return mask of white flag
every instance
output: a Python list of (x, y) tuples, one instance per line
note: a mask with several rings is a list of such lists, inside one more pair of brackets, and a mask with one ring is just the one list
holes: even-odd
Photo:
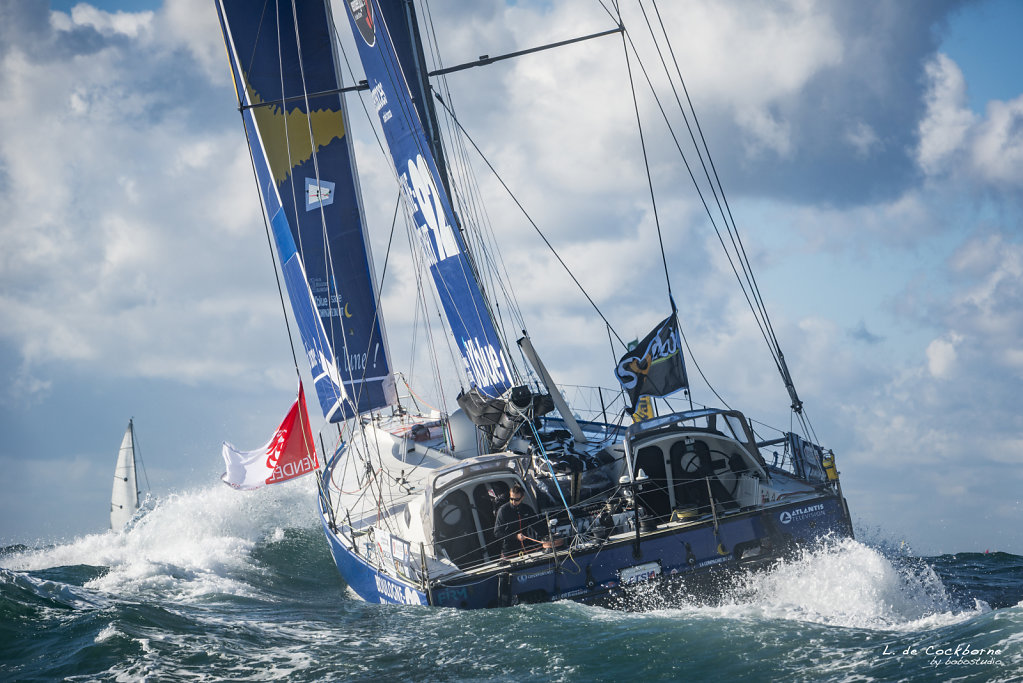
[(244, 452), (225, 442), (222, 449), (222, 454), (227, 471), (222, 475), (222, 481), (237, 489), (248, 490), (289, 480), (315, 471), (319, 466), (302, 388), (300, 383), (298, 396), (291, 409), (269, 442), (259, 449)]

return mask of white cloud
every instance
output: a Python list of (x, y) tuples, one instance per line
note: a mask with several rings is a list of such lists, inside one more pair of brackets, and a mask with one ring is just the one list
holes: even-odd
[(972, 153), (971, 161), (982, 177), (996, 187), (1019, 189), (1023, 187), (1023, 95), (1009, 102), (994, 101), (988, 104), (987, 117), (978, 127)]
[[(120, 34), (133, 38), (140, 38), (151, 31), (154, 13), (150, 11), (136, 12), (129, 12), (119, 11), (111, 13), (96, 8), (83, 2), (73, 6), (70, 13), (71, 24), (75, 26), (87, 26), (95, 29), (105, 35)], [(55, 27), (70, 28), (67, 24), (63, 24), (63, 19), (56, 16), (53, 20)], [(58, 16), (63, 13), (53, 13)]]
[(948, 338), (936, 339), (929, 344), (926, 350), (928, 369), (931, 375), (936, 378), (946, 378), (951, 374), (951, 370), (956, 360), (956, 343), (961, 341), (961, 337), (953, 333)]
[(925, 66), (930, 88), (926, 96), (926, 115), (919, 125), (919, 144), (917, 152), (918, 163), (925, 172), (935, 174), (955, 161), (955, 153), (961, 149), (976, 118), (966, 106), (966, 82), (958, 66), (944, 54), (939, 54)]
[(1001, 188), (1018, 189), (1023, 187), (1023, 105), (1023, 95), (1008, 102), (994, 101), (989, 103), (984, 117), (978, 116), (969, 109), (966, 96), (967, 84), (961, 69), (947, 55), (939, 54), (926, 65), (929, 87), (926, 96), (926, 115), (919, 125), (919, 142), (916, 152), (917, 162), (922, 170), (930, 176), (966, 176), (981, 184)]
[(192, 55), (208, 78), (217, 83), (225, 84), (230, 82), (230, 71), (225, 54), (224, 42), (220, 32), (215, 3), (202, 0), (165, 0), (159, 14), (160, 38), (169, 50), (184, 47)]
[[(991, 104), (983, 118), (967, 110), (964, 74), (946, 56), (931, 61), (926, 101), (915, 80), (931, 47), (929, 21), (947, 10), (887, 3), (866, 6), (808, 1), (727, 3), (659, 3), (733, 207), (758, 209), (737, 216), (756, 268), (766, 265), (791, 289), (768, 292), (768, 304), (795, 379), (823, 440), (839, 450), (843, 472), (863, 496), (849, 499), (853, 514), (898, 493), (900, 510), (933, 510), (942, 470), (956, 467), (957, 503), (983, 497), (992, 483), (978, 473), (1021, 454), (1014, 404), (1023, 370), (1023, 251), (1010, 224), (976, 236), (977, 214), (959, 200), (970, 193), (957, 184), (963, 174), (1002, 189), (1020, 184), (1020, 99)], [(292, 390), (290, 362), (258, 204), (214, 8), (204, 0), (169, 0), (155, 13), (107, 13), (86, 7), (48, 15), (49, 39), (63, 47), (44, 59), (5, 32), (0, 41), (0, 83), (9, 97), (0, 112), (0, 240), (0, 332), (16, 391), (61, 394), (69, 370), (84, 377), (151, 378), (248, 388), (255, 379)], [(624, 336), (642, 334), (666, 312), (660, 261), (618, 37), (609, 37), (448, 77), (464, 123)], [(656, 114), (646, 129), (674, 288), (695, 357), (728, 402), (786, 427), (787, 395), (687, 183), (666, 157), (675, 150)], [(535, 341), (559, 380), (611, 383), (607, 330), (556, 267), (509, 200), (484, 182), (493, 222)], [(456, 6), (462, 22), (449, 22), (434, 5), (446, 64), (565, 38), (610, 26), (600, 8), (576, 21), (582, 3), (492, 3)], [(359, 157), (379, 272), (396, 195), (391, 173), (360, 120)], [(839, 269), (848, 269), (854, 291), (924, 282), (898, 321), (881, 296), (864, 292), (850, 323), (834, 303), (800, 315), (778, 298), (826, 293)], [(414, 276), (406, 256), (391, 255), (384, 303), (396, 369), (409, 368)], [(898, 153), (931, 176), (925, 187), (880, 176)], [(869, 282), (872, 272), (852, 268), (884, 254), (899, 279)], [(858, 320), (874, 334), (874, 344), (849, 344), (846, 330)], [(822, 176), (834, 176), (836, 191), (819, 193)], [(808, 259), (817, 262), (817, 280), (802, 273)], [(990, 453), (977, 452), (977, 432), (985, 434)], [(750, 204), (750, 185), (769, 199)], [(657, 64), (648, 47), (641, 47), (647, 67)], [(629, 19), (638, 43), (642, 18)], [(249, 411), (245, 403), (222, 409), (233, 414)], [(856, 180), (870, 198), (846, 190)], [(701, 386), (698, 399), (715, 402)]]

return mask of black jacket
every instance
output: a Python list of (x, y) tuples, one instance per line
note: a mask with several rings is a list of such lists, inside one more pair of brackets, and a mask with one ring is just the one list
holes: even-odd
[(496, 517), (494, 529), (495, 536), (501, 544), (502, 555), (511, 555), (536, 545), (529, 541), (520, 542), (516, 536), (520, 532), (527, 536), (535, 539), (540, 537), (536, 531), (536, 513), (524, 502), (514, 506), (509, 502), (505, 502), (498, 510)]

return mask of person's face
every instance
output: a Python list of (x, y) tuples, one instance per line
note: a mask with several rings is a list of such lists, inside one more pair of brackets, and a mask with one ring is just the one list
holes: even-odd
[(519, 505), (522, 500), (522, 495), (513, 493), (509, 495), (509, 500), (512, 505), (515, 506)]

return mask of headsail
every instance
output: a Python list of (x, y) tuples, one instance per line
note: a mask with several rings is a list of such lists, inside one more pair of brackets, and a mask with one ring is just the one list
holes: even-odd
[(407, 36), (392, 35), (377, 0), (347, 0), (352, 29), (398, 178), (417, 226), (417, 232), (451, 331), (458, 345), (469, 381), (482, 395), (498, 397), (512, 386), (512, 371), (466, 253), (464, 243), (456, 228), (455, 216), (435, 159), (411, 95), (406, 75), (396, 54), (395, 42), (408, 40)]
[(139, 495), (135, 457), (133, 422), (130, 420), (122, 439), (115, 468), (110, 511), (110, 528), (114, 530), (120, 529), (132, 518), (139, 506)]
[(394, 403), (396, 394), (374, 283), (372, 261), (366, 236), (343, 102), (340, 96), (329, 9), (323, 0), (299, 0), (276, 3), (255, 3), (244, 0), (218, 0), (217, 4), (259, 187), (321, 407), (331, 421), (343, 420), (355, 414)]

